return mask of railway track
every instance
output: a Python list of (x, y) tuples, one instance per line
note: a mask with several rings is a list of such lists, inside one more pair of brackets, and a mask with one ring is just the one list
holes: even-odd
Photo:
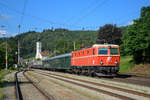
[(15, 75), (15, 88), (17, 99), (18, 100), (23, 100), (22, 93), (21, 92), (19, 83), (17, 74), (20, 72), (16, 72)]
[[(99, 79), (100, 78), (104, 80), (110, 80), (116, 82), (120, 82), (127, 83), (135, 85), (145, 86), (150, 87), (150, 76), (141, 75), (129, 74), (124, 73), (120, 73), (116, 76), (112, 77), (100, 77), (96, 76), (92, 78)], [(88, 76), (86, 75), (79, 75), (82, 76)], [(75, 73), (74, 75), (76, 75)], [(89, 77), (91, 77), (90, 75)]]
[[(38, 97), (34, 97), (35, 100), (39, 100), (38, 99), (39, 94), (41, 94), (43, 95), (39, 98), (42, 98), (42, 100), (55, 100), (55, 98), (42, 88), (36, 83), (29, 78), (25, 73), (26, 72), (21, 73), (24, 75), (22, 76), (26, 78), (28, 82), (18, 81), (18, 75), (16, 74), (20, 73), (18, 71), (15, 75), (16, 83), (16, 88), (17, 100), (22, 100), (26, 98), (25, 96), (27, 96), (27, 93), (26, 95), (22, 94), (25, 93), (24, 90), (25, 89), (21, 89), (23, 88), (19, 85), (21, 84), (30, 84), (31, 82), (32, 86), (33, 86), (32, 88), (31, 85), (30, 86), (28, 85), (28, 87), (31, 87), (30, 89), (31, 90), (35, 92), (35, 90), (33, 89), (34, 86), (37, 90), (36, 93), (38, 91), (39, 92), (37, 96)], [(33, 93), (29, 95), (35, 94)]]
[(105, 80), (109, 80), (118, 82), (122, 82), (126, 83), (135, 84), (137, 85), (150, 87), (150, 77), (145, 76), (141, 76), (129, 74), (117, 74), (119, 75), (113, 78), (108, 78), (110, 79), (106, 78), (102, 78)]
[(150, 75), (143, 74), (139, 74), (129, 73), (119, 73), (119, 75), (134, 76), (135, 77), (146, 78), (150, 79)]
[(80, 82), (87, 84), (90, 84), (98, 87), (102, 87), (107, 88), (118, 91), (126, 93), (130, 93), (130, 94), (143, 97), (147, 99), (148, 100), (150, 99), (150, 94), (147, 94), (131, 90), (120, 88), (112, 86), (110, 86), (102, 84), (89, 81), (79, 79), (65, 76), (60, 75), (52, 73), (46, 73), (36, 72), (36, 73), (47, 76), (53, 78), (66, 82), (77, 85), (82, 87), (87, 88), (91, 90), (92, 90), (108, 95), (124, 100), (133, 100), (135, 99), (128, 96), (123, 95), (114, 93), (97, 88), (93, 87), (92, 87), (88, 85), (80, 84)]

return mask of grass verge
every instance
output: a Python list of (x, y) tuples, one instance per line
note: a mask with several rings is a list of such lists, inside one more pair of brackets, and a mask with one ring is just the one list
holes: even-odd
[(3, 96), (3, 91), (2, 90), (3, 86), (2, 82), (3, 84), (3, 80), (1, 79), (5, 78), (3, 77), (9, 73), (11, 73), (11, 71), (9, 70), (0, 70), (0, 100), (2, 100)]
[(134, 62), (132, 60), (132, 56), (121, 56), (120, 61), (120, 68), (119, 72), (124, 73), (138, 74), (138, 75), (142, 74), (143, 75), (150, 75), (150, 64), (134, 64)]
[(133, 68), (134, 64), (132, 61), (132, 56), (121, 56), (120, 61), (120, 71), (118, 72), (126, 73), (130, 70), (128, 69), (131, 69), (132, 66)]

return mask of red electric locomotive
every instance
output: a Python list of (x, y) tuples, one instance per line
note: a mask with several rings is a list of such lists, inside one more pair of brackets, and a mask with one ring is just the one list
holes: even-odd
[(98, 74), (98, 76), (101, 72), (102, 73), (106, 75), (111, 74), (115, 74), (119, 71), (120, 55), (120, 49), (118, 45), (108, 44), (96, 44), (91, 47), (91, 48), (79, 50), (78, 51), (74, 51), (72, 52), (71, 61), (71, 65), (73, 69), (76, 73), (85, 73), (83, 72), (90, 74), (95, 75), (93, 74)]

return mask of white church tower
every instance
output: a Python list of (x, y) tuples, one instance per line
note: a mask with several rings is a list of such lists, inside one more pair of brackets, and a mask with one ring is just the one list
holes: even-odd
[(42, 45), (40, 41), (40, 39), (38, 39), (38, 41), (36, 43), (36, 57), (34, 58), (38, 59), (42, 59), (41, 51)]

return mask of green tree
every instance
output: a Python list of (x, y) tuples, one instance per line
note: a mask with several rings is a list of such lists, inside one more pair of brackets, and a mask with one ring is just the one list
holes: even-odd
[(56, 45), (57, 54), (62, 54), (67, 53), (67, 41), (62, 39), (61, 41), (60, 39)]
[[(7, 52), (8, 60), (8, 68), (11, 68), (12, 69), (14, 64), (18, 63), (17, 62), (17, 55), (15, 53), (17, 50), (17, 46), (14, 41), (7, 40), (7, 48), (8, 54)], [(5, 61), (6, 51), (6, 47), (5, 49), (6, 45), (6, 42), (4, 42), (0, 44), (0, 69), (4, 69), (5, 67), (6, 59)]]
[(98, 39), (99, 41), (97, 42), (102, 41), (103, 41), (103, 40), (108, 43), (112, 44), (116, 44), (120, 45), (121, 43), (121, 39), (122, 35), (120, 27), (119, 29), (116, 25), (109, 24), (104, 25), (102, 28), (101, 26), (99, 30), (98, 31), (99, 35), (98, 33)]
[(0, 46), (0, 69), (3, 69), (5, 65), (5, 50), (2, 44)]
[(150, 6), (148, 7), (143, 7), (141, 10), (141, 14), (140, 18), (139, 18), (135, 20), (134, 19), (134, 24), (128, 27), (126, 33), (125, 35), (124, 33), (123, 39), (123, 43), (122, 48), (124, 48), (124, 51), (128, 54), (129, 54), (133, 55), (133, 59), (135, 63), (141, 63), (150, 62)]

